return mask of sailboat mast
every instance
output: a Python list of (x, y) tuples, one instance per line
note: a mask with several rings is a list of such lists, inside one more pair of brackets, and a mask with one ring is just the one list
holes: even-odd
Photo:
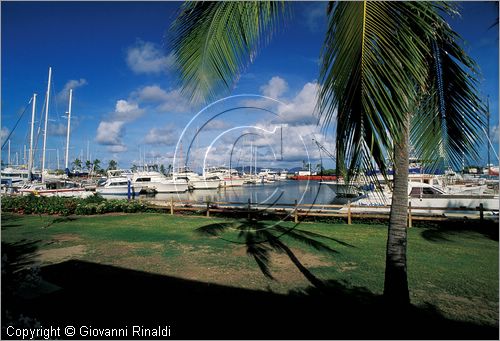
[(72, 89), (70, 89), (69, 92), (69, 101), (68, 114), (67, 133), (66, 145), (65, 156), (65, 169), (68, 169), (69, 165), (69, 148), (70, 128), (71, 117), (72, 103)]
[(182, 142), (180, 142), (179, 155), (180, 162), (179, 163), (180, 165), (178, 169), (178, 172), (182, 169), (184, 168), (183, 163), (183, 156), (182, 152), (183, 154), (182, 147)]
[(32, 113), (31, 121), (30, 138), (29, 154), (28, 167), (28, 179), (32, 180), (31, 179), (32, 177), (33, 159), (33, 147), (34, 127), (35, 114), (36, 104), (36, 100), (37, 94), (35, 93), (33, 94)]
[[(487, 98), (487, 138), (489, 141), (490, 133), (490, 114), (489, 99), (489, 95)], [(491, 164), (490, 155), (490, 144), (488, 144), (487, 147), (487, 167), (488, 173), (486, 174), (490, 175), (490, 162)]]
[(281, 156), (280, 154), (281, 158), (281, 161), (283, 161), (283, 125), (281, 125), (280, 136), (280, 144), (281, 148), (280, 150)]
[(47, 128), (48, 122), (49, 106), (50, 88), (51, 82), (51, 78), (52, 70), (49, 66), (48, 82), (46, 98), (46, 108), (45, 113), (44, 132), (43, 142), (42, 163), (42, 184), (44, 181), (45, 162), (46, 160), (46, 148)]
[(255, 162), (254, 169), (254, 174), (257, 175), (257, 160), (258, 152), (258, 148), (256, 145), (255, 152), (255, 156), (254, 160)]
[(7, 157), (8, 166), (10, 166), (11, 162), (10, 151), (11, 153), (10, 146), (10, 138), (8, 141), (8, 159)]
[(250, 176), (252, 176), (252, 170), (253, 154), (253, 141), (251, 141), (250, 150)]

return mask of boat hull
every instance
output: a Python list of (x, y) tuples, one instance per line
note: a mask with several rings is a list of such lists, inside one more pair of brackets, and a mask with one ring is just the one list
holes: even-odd
[[(126, 186), (115, 186), (111, 187), (98, 187), (95, 191), (101, 195), (124, 195), (124, 196), (128, 195), (128, 187)], [(143, 188), (144, 187), (132, 186), (131, 185), (130, 194), (133, 195), (139, 195), (140, 192)]]
[(220, 181), (218, 180), (190, 180), (189, 183), (192, 187), (194, 190), (205, 189), (207, 190), (216, 189), (220, 186)]
[(182, 193), (187, 191), (188, 189), (188, 183), (186, 182), (173, 182), (175, 181), (170, 182), (164, 181), (166, 182), (152, 182), (148, 185), (156, 190), (156, 192), (161, 193)]
[(221, 187), (236, 187), (243, 186), (245, 179), (241, 178), (232, 178), (230, 179), (226, 179), (220, 180), (220, 183)]
[(94, 192), (83, 189), (66, 189), (44, 190), (38, 190), (18, 190), (23, 195), (27, 195), (31, 194), (48, 197), (55, 197), (53, 196), (62, 197), (71, 197), (86, 198), (94, 195)]
[(322, 175), (324, 176), (316, 175), (296, 175), (291, 177), (290, 178), (290, 179), (295, 180), (305, 180), (324, 181), (333, 181), (337, 180), (337, 176), (330, 176)]

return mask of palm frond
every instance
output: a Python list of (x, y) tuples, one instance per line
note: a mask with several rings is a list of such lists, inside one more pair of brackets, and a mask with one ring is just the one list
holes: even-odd
[(171, 26), (172, 38), (171, 44), (180, 73), (183, 94), (189, 97), (193, 102), (197, 102), (214, 99), (217, 95), (232, 88), (241, 71), (253, 60), (259, 47), (268, 42), (279, 22), (284, 16), (284, 2), (268, 1), (226, 1), (208, 2), (188, 1), (183, 4), (180, 14)]
[(429, 87), (422, 95), (422, 99), (419, 103), (412, 123), (411, 142), (418, 156), (425, 160), (429, 160), (435, 166), (439, 159), (444, 159), (446, 164), (453, 167), (459, 167), (464, 156), (479, 158), (478, 151), (483, 139), (482, 129), (485, 125), (486, 119), (486, 109), (478, 95), (477, 80), (479, 73), (477, 65), (465, 52), (458, 43), (460, 38), (439, 15), (435, 22), (437, 32), (431, 42), (432, 48), (432, 53), (429, 57)]
[(426, 18), (432, 11), (432, 6), (426, 2), (388, 2), (366, 1), (364, 2), (337, 2), (331, 9), (329, 16), (329, 26), (321, 54), (320, 89), (317, 110), (327, 125), (337, 115), (337, 169), (350, 173), (365, 169), (373, 169), (376, 164), (384, 175), (388, 165), (387, 158), (390, 154), (393, 140), (400, 137), (405, 116), (409, 114), (411, 104), (417, 96), (417, 89), (424, 86), (427, 78), (426, 57), (430, 52), (422, 36), (415, 34), (411, 27), (419, 26), (430, 36), (434, 30)]

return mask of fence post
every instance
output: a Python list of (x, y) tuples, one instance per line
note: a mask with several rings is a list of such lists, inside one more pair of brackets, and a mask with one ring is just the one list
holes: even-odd
[(248, 204), (247, 206), (248, 214), (247, 218), (250, 222), (251, 218), (251, 200), (252, 199), (248, 198)]
[(351, 225), (352, 224), (351, 211), (351, 202), (352, 201), (348, 200), (348, 208), (347, 215), (348, 225)]
[(295, 205), (294, 212), (294, 222), (296, 223), (300, 222), (298, 220), (298, 204), (296, 199), (295, 198), (295, 203), (294, 207)]
[(206, 217), (210, 217), (210, 203), (208, 200), (206, 203), (207, 210), (206, 211)]
[(171, 197), (170, 200), (170, 214), (173, 215), (174, 215), (174, 210), (173, 197)]
[(480, 223), (483, 223), (484, 217), (484, 208), (483, 203), (481, 203), (479, 204), (480, 218)]
[(411, 228), (412, 228), (412, 210), (411, 201), (409, 201), (408, 206), (408, 227)]

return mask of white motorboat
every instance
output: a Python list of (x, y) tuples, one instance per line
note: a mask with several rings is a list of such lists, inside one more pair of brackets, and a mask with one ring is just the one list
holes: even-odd
[(134, 185), (139, 186), (146, 187), (154, 190), (158, 193), (182, 193), (188, 191), (188, 182), (184, 179), (178, 179), (174, 177), (169, 179), (164, 175), (158, 171), (156, 166), (148, 165), (145, 165), (142, 170), (139, 170), (133, 173), (132, 182), (133, 180)]
[[(12, 186), (20, 186), (24, 183), (29, 181), (29, 170), (25, 168), (7, 167), (1, 170), (1, 175), (2, 183), (8, 183)], [(39, 171), (33, 171), (32, 176), (35, 177), (40, 178), (41, 176)]]
[(261, 182), (273, 182), (277, 180), (278, 176), (277, 172), (267, 168), (262, 168), (260, 172), (256, 175), (264, 181)]
[(288, 178), (288, 171), (286, 170), (282, 170), (279, 175), (279, 178), (277, 178), (281, 181), (289, 179)]
[(245, 183), (245, 179), (239, 176), (238, 172), (234, 169), (230, 169), (226, 167), (212, 167), (204, 169), (203, 176), (205, 178), (218, 178), (220, 181), (220, 187), (232, 187), (241, 186)]
[(195, 190), (200, 189), (204, 189), (206, 190), (211, 189), (215, 189), (219, 188), (220, 184), (220, 180), (214, 176), (206, 178), (192, 171), (187, 167), (183, 167), (173, 174), (173, 178), (178, 179), (183, 179), (187, 181), (190, 188)]
[[(498, 212), (499, 206), (499, 195), (471, 194), (470, 190), (465, 187), (461, 190), (457, 187), (451, 189), (430, 183), (412, 181), (408, 181), (408, 200), (411, 204), (413, 210), (424, 213), (442, 213), (448, 211), (458, 212), (461, 207), (465, 210), (477, 208), (482, 204), (485, 211)], [(386, 206), (391, 204), (392, 194), (388, 186), (383, 186), (380, 190), (375, 190), (374, 186), (367, 185), (363, 186), (357, 185), (340, 185), (335, 182), (322, 182), (322, 184), (328, 185), (332, 190), (337, 191), (333, 203), (338, 204), (345, 204), (349, 201), (356, 206)], [(361, 210), (365, 210), (362, 208), (355, 208)]]
[(17, 191), (23, 195), (27, 195), (32, 194), (38, 196), (45, 196), (72, 197), (85, 198), (94, 195), (94, 192), (88, 190), (77, 183), (70, 181), (56, 181), (52, 182), (40, 183), (35, 182), (31, 183), (26, 183)]
[(139, 194), (143, 188), (147, 187), (146, 185), (136, 184), (132, 181), (133, 173), (128, 170), (109, 170), (107, 173), (108, 177), (104, 184), (96, 188), (96, 192), (102, 195), (128, 195), (130, 187), (130, 194), (134, 196)]

